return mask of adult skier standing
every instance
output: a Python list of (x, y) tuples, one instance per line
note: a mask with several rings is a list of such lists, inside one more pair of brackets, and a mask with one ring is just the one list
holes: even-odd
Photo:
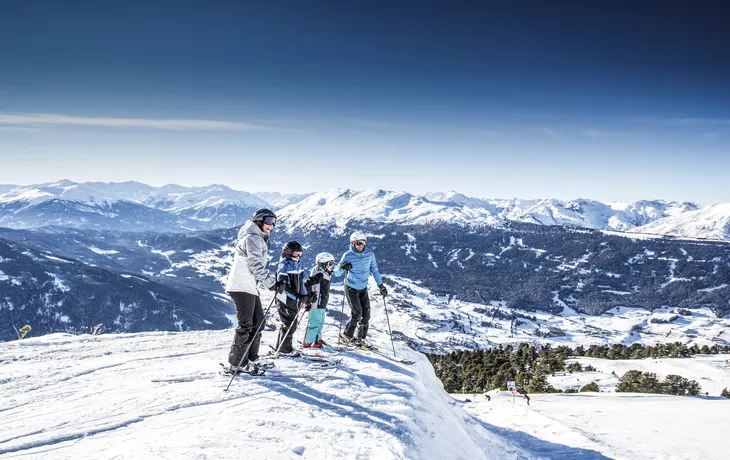
[(367, 288), (369, 276), (373, 276), (383, 297), (388, 295), (387, 289), (383, 283), (376, 261), (374, 253), (370, 248), (366, 248), (367, 238), (364, 233), (357, 231), (350, 236), (350, 249), (344, 253), (338, 266), (334, 272), (334, 276), (340, 276), (343, 272), (347, 273), (345, 280), (346, 292), (345, 292), (351, 308), (351, 316), (339, 340), (352, 343), (359, 345), (363, 344), (367, 335), (370, 317), (370, 302)]
[(234, 341), (230, 351), (228, 360), (233, 373), (242, 372), (256, 374), (261, 372), (261, 368), (269, 367), (266, 363), (257, 364), (264, 314), (258, 289), (259, 285), (266, 289), (272, 289), (276, 283), (274, 275), (267, 269), (270, 234), (276, 223), (276, 216), (271, 210), (263, 208), (256, 211), (251, 220), (240, 229), (234, 252), (234, 262), (228, 277), (225, 289), (235, 303), (238, 326), (235, 331)]

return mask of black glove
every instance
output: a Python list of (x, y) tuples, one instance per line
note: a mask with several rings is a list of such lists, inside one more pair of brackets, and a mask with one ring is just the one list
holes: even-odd
[(286, 287), (287, 283), (285, 280), (280, 280), (278, 281), (277, 281), (274, 287), (275, 291), (279, 294), (283, 293)]
[(379, 287), (378, 285), (381, 295), (384, 297), (388, 295), (388, 292), (386, 286), (383, 284), (382, 283)]
[(308, 312), (309, 311), (311, 310), (313, 306), (312, 306), (311, 302), (310, 304), (305, 304), (304, 306), (304, 310)]
[(321, 282), (323, 278), (323, 273), (319, 272), (313, 275), (314, 276), (309, 277), (305, 283), (305, 287), (309, 288), (320, 283)]
[(340, 268), (346, 271), (348, 271), (352, 269), (353, 268), (352, 263), (348, 262), (350, 261), (345, 261), (340, 264)]

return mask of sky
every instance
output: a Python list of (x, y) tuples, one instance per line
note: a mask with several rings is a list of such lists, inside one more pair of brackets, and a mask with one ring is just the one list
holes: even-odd
[(5, 0), (0, 3), (0, 184), (27, 184), (69, 179), (79, 181), (142, 181), (152, 185), (221, 183), (246, 191), (308, 192), (337, 187), (360, 189), (378, 188), (414, 192), (457, 190), (468, 195), (491, 198), (590, 198), (608, 201), (663, 199), (709, 203), (730, 201), (730, 28), (725, 25), (730, 8), (718, 2), (565, 1), (557, 2), (300, 1), (112, 2)]

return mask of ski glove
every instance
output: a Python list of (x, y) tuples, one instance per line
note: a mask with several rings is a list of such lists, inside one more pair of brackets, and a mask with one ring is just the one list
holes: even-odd
[(348, 271), (352, 269), (353, 267), (352, 263), (348, 262), (350, 261), (345, 261), (340, 264), (340, 268), (346, 271)]
[(286, 280), (278, 280), (274, 286), (274, 290), (279, 294), (283, 293), (285, 289), (287, 284)]
[(305, 287), (309, 288), (320, 283), (321, 282), (323, 278), (323, 273), (319, 272), (308, 278), (306, 282), (305, 283)]
[(388, 292), (386, 286), (383, 284), (382, 283), (379, 287), (378, 285), (381, 295), (384, 297), (388, 295)]

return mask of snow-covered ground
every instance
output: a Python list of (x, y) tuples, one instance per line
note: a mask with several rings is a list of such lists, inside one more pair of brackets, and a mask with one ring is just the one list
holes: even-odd
[(698, 355), (691, 358), (678, 358), (614, 360), (584, 357), (566, 360), (566, 363), (578, 362), (583, 366), (592, 365), (597, 372), (589, 372), (561, 373), (548, 378), (549, 382), (558, 389), (565, 389), (570, 388), (577, 389), (593, 381), (597, 383), (602, 391), (614, 391), (620, 377), (630, 370), (655, 373), (658, 379), (663, 380), (668, 375), (678, 375), (696, 381), (700, 384), (703, 393), (707, 392), (711, 396), (719, 396), (723, 389), (730, 388), (730, 367), (728, 363), (730, 355), (725, 354), (715, 355)]
[(730, 400), (718, 397), (710, 398), (618, 393), (542, 394), (530, 395), (530, 405), (521, 397), (512, 397), (509, 392), (490, 392), (491, 402), (481, 395), (452, 395), (459, 400), (471, 399), (471, 403), (463, 403), (462, 407), (479, 420), (494, 433), (519, 440), (520, 445), (536, 454), (555, 459), (616, 459), (639, 460), (649, 459), (716, 460), (726, 459), (730, 450), (730, 438), (727, 434), (727, 427), (730, 422)]
[[(229, 379), (219, 374), (219, 362), (225, 361), (233, 332), (229, 330), (176, 333), (149, 333), (91, 336), (56, 334), (0, 344), (0, 455), (4, 458), (176, 458), (215, 459), (236, 458), (287, 459), (296, 458), (419, 459), (534, 458), (532, 454), (514, 444), (512, 437), (494, 433), (463, 411), (443, 389), (426, 357), (399, 345), (398, 352), (417, 361), (410, 367), (369, 352), (343, 353), (344, 363), (321, 379), (288, 378), (284, 375), (302, 374), (304, 364), (292, 360), (278, 359), (275, 371), (284, 374), (279, 378), (238, 377), (227, 393), (223, 391)], [(275, 342), (275, 331), (265, 331), (263, 349)], [(385, 336), (375, 333), (374, 341), (385, 350), (389, 344)], [(330, 323), (324, 337), (333, 337), (337, 327)]]

